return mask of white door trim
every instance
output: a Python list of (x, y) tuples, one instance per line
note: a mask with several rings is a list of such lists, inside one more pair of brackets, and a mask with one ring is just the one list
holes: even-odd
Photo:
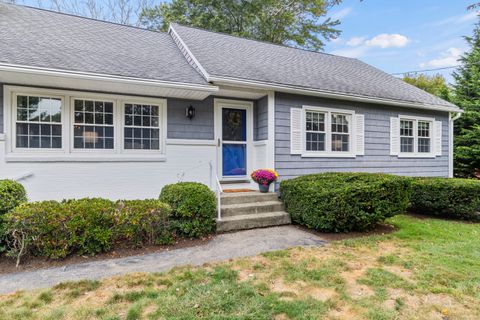
[[(253, 158), (253, 137), (254, 133), (253, 126), (253, 102), (249, 101), (222, 99), (215, 98), (214, 101), (214, 136), (217, 147), (217, 174), (220, 180), (226, 181), (233, 180), (250, 180), (249, 175), (252, 170)], [(246, 125), (247, 137), (247, 155), (246, 174), (245, 176), (223, 177), (222, 170), (222, 130), (222, 108), (234, 108), (246, 110), (247, 121)]]

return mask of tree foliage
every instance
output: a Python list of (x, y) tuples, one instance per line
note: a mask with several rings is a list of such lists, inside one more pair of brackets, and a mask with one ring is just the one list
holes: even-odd
[(181, 24), (258, 40), (266, 41), (279, 44), (287, 44), (309, 49), (318, 50), (323, 48), (325, 40), (333, 39), (339, 36), (340, 31), (335, 28), (341, 22), (325, 17), (330, 9), (341, 2), (341, 0), (229, 0), (222, 1), (216, 0), (173, 0), (168, 3), (164, 3), (149, 9), (144, 9), (140, 18), (142, 24), (151, 29), (166, 31), (170, 23), (175, 22)]
[(460, 58), (461, 65), (453, 75), (455, 80), (454, 91), (455, 94), (454, 103), (466, 111), (461, 118), (455, 122), (455, 175), (465, 177), (479, 176), (480, 172), (480, 24), (476, 24), (472, 37), (465, 37), (471, 49)]
[(445, 78), (439, 74), (430, 76), (423, 74), (416, 75), (410, 74), (405, 74), (403, 78), (404, 81), (421, 89), (439, 97), (448, 101), (451, 99), (450, 89), (446, 82)]

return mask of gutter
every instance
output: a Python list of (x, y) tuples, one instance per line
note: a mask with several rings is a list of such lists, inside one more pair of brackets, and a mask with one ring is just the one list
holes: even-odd
[(314, 96), (336, 99), (352, 101), (397, 106), (415, 108), (429, 110), (451, 112), (462, 112), (461, 108), (438, 105), (423, 104), (412, 102), (403, 102), (391, 99), (375, 98), (350, 94), (341, 94), (333, 92), (310, 89), (305, 89), (292, 86), (276, 84), (270, 84), (258, 81), (240, 79), (236, 79), (214, 76), (210, 76), (208, 80), (216, 85), (226, 84), (249, 88), (253, 87), (268, 90), (273, 90), (281, 92)]
[(220, 89), (215, 86), (209, 85), (195, 84), (178, 82), (174, 82), (159, 80), (140, 78), (121, 76), (104, 74), (56, 69), (47, 68), (0, 63), (0, 71), (6, 71), (23, 73), (36, 75), (53, 76), (59, 76), (79, 79), (105, 81), (136, 85), (153, 86), (157, 86), (174, 89), (195, 90), (199, 91), (212, 92), (212, 93), (216, 92)]
[(454, 164), (453, 160), (454, 154), (454, 135), (453, 131), (454, 127), (454, 122), (461, 117), (462, 112), (458, 112), (453, 116), (453, 118), (451, 112), (449, 115), (449, 155), (448, 153), (449, 159), (449, 178), (453, 178), (454, 176)]

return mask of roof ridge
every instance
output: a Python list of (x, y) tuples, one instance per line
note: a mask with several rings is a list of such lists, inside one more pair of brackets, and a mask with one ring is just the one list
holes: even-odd
[(76, 14), (57, 11), (50, 9), (35, 7), (27, 5), (14, 3), (10, 3), (0, 2), (0, 5), (8, 5), (35, 10), (56, 14), (77, 18), (87, 20), (118, 26), (139, 30), (157, 33), (158, 34), (169, 34), (166, 32), (160, 31), (126, 24), (123, 24), (116, 22), (105, 20), (94, 18), (83, 16)]
[(200, 27), (189, 26), (175, 22), (172, 22), (171, 25), (177, 25), (181, 27), (198, 30), (201, 31), (232, 37), (255, 42), (276, 46), (284, 48), (298, 50), (306, 52), (337, 57), (349, 60), (359, 60), (359, 59), (342, 56), (324, 52), (316, 51), (308, 49), (302, 48), (281, 44), (270, 42), (263, 40), (248, 38), (236, 35), (229, 34), (224, 32), (215, 31), (199, 28)]

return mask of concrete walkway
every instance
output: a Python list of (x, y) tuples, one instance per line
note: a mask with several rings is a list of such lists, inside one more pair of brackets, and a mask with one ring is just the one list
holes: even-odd
[(135, 272), (160, 272), (169, 270), (175, 266), (190, 265), (201, 265), (208, 262), (216, 262), (234, 258), (252, 256), (264, 252), (285, 249), (298, 246), (316, 246), (325, 245), (325, 241), (314, 235), (291, 226), (276, 227), (250, 230), (218, 235), (205, 245), (143, 255), (71, 265), (63, 267), (58, 267), (5, 275), (0, 276), (0, 295), (24, 289), (47, 288), (61, 282), (85, 279), (97, 279)]

